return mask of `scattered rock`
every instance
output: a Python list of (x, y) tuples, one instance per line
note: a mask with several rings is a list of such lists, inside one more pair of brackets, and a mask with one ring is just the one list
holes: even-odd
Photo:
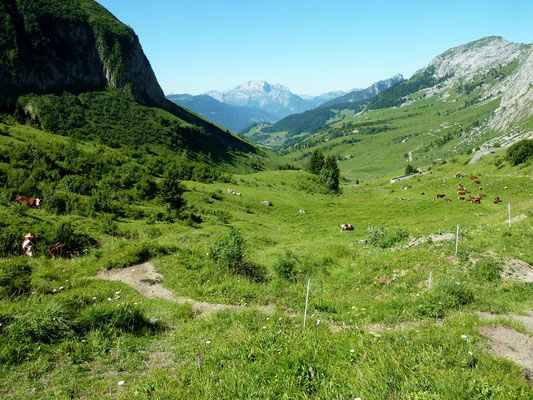
[(441, 234), (425, 236), (417, 238), (410, 239), (406, 245), (405, 246), (406, 248), (419, 245), (428, 241), (434, 242), (438, 242), (448, 240), (454, 240), (455, 238), (455, 234), (451, 233), (447, 233), (445, 234)]
[(360, 239), (358, 243), (362, 245), (365, 245), (369, 242), (365, 239), (362, 239), (361, 241)]
[(533, 266), (522, 260), (514, 258), (508, 258), (504, 263), (500, 275), (502, 279), (506, 279), (517, 280), (523, 282), (533, 283)]

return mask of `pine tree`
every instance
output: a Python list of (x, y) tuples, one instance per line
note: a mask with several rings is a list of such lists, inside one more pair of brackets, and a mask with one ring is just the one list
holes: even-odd
[(322, 152), (318, 150), (315, 150), (312, 155), (307, 165), (307, 170), (312, 173), (318, 175), (322, 169), (324, 165), (325, 161), (324, 156)]
[(335, 192), (339, 192), (339, 187), (340, 171), (338, 167), (336, 159), (332, 156), (328, 156), (325, 161), (323, 166), (319, 174), (319, 182), (325, 186), (329, 190)]
[(175, 165), (171, 165), (163, 172), (163, 179), (160, 185), (160, 195), (163, 200), (167, 203), (172, 211), (179, 212), (181, 208), (185, 205), (185, 201), (183, 198), (184, 189), (180, 182), (179, 175), (179, 168)]

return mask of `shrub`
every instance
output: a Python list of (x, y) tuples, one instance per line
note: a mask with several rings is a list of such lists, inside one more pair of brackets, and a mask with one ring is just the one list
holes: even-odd
[(149, 322), (139, 309), (129, 304), (119, 307), (114, 304), (104, 303), (99, 303), (83, 310), (80, 316), (75, 322), (75, 328), (77, 332), (82, 333), (92, 330), (104, 327), (108, 328), (112, 328), (127, 332), (137, 332), (147, 327), (152, 328), (157, 326)]
[(405, 175), (408, 175), (417, 173), (418, 171), (415, 167), (408, 163), (405, 169)]
[(296, 261), (296, 259), (293, 254), (289, 250), (282, 256), (280, 256), (274, 266), (274, 270), (279, 277), (285, 279), (289, 281), (296, 281), (296, 273), (294, 269)]
[(231, 226), (228, 235), (219, 237), (209, 251), (210, 257), (221, 267), (226, 268), (233, 272), (246, 276), (259, 282), (265, 278), (265, 269), (258, 265), (250, 262), (245, 259), (245, 242), (240, 232)]
[(399, 228), (393, 229), (380, 225), (378, 226), (369, 226), (367, 229), (369, 235), (368, 242), (377, 247), (384, 248), (389, 248), (397, 243), (402, 241), (408, 238), (408, 232), (403, 228)]
[(506, 156), (509, 161), (514, 165), (522, 163), (530, 159), (533, 159), (533, 140), (524, 139), (514, 144), (508, 148)]
[(500, 279), (501, 264), (492, 258), (488, 257), (484, 257), (475, 264), (473, 271), (475, 277), (479, 279), (490, 281), (494, 281)]
[(433, 318), (443, 318), (447, 310), (452, 309), (458, 309), (473, 302), (474, 298), (472, 291), (466, 285), (453, 282), (445, 282), (436, 286), (435, 289), (425, 293), (418, 301), (417, 308), (418, 313), (423, 316)]
[(9, 298), (9, 297), (22, 295), (26, 293), (30, 290), (31, 276), (31, 269), (26, 260), (17, 259), (0, 261), (0, 298)]
[(60, 242), (65, 244), (68, 249), (74, 252), (81, 252), (86, 248), (90, 246), (94, 246), (97, 244), (96, 240), (85, 234), (79, 232), (75, 232), (70, 222), (63, 221), (54, 225), (52, 229), (51, 235), (52, 243), (56, 243)]
[(0, 229), (0, 257), (6, 257), (21, 254), (22, 252), (21, 243), (22, 245), (22, 238), (18, 229), (13, 226), (8, 227)]

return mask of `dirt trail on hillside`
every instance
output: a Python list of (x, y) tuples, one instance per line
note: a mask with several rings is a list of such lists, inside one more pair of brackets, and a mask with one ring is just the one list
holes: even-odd
[[(489, 353), (495, 356), (507, 358), (526, 369), (526, 379), (533, 380), (533, 337), (518, 332), (511, 328), (501, 325), (495, 326), (480, 326), (477, 331), (482, 335), (490, 339), (491, 345)], [(502, 315), (485, 312), (479, 312), (475, 313), (482, 319), (487, 320), (495, 320), (505, 318), (522, 323), (530, 333), (533, 333), (533, 310), (529, 310), (525, 316), (513, 314), (507, 315)]]
[[(211, 303), (199, 301), (190, 298), (177, 296), (169, 290), (163, 287), (162, 282), (162, 275), (157, 273), (152, 263), (148, 262), (123, 269), (114, 269), (107, 271), (102, 271), (95, 277), (102, 279), (116, 281), (120, 281), (130, 286), (144, 296), (150, 298), (158, 298), (183, 304), (191, 304), (193, 312), (199, 315), (206, 315), (216, 311), (225, 310), (241, 311), (248, 309), (256, 309), (268, 314), (274, 313), (275, 309), (275, 305), (245, 307), (241, 306), (216, 303)], [(284, 311), (290, 315), (290, 310)]]

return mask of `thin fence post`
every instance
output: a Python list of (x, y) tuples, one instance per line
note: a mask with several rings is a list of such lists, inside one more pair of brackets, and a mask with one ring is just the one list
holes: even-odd
[(509, 229), (511, 226), (511, 210), (510, 203), (508, 203), (508, 219)]
[(458, 237), (459, 233), (459, 225), (457, 225), (456, 240), (456, 246), (455, 253), (456, 257), (458, 253), (458, 241), (459, 235)]
[(308, 307), (308, 300), (309, 294), (310, 282), (310, 278), (308, 281), (307, 288), (306, 301), (305, 305), (304, 318), (303, 327), (305, 330), (306, 320), (307, 313)]

